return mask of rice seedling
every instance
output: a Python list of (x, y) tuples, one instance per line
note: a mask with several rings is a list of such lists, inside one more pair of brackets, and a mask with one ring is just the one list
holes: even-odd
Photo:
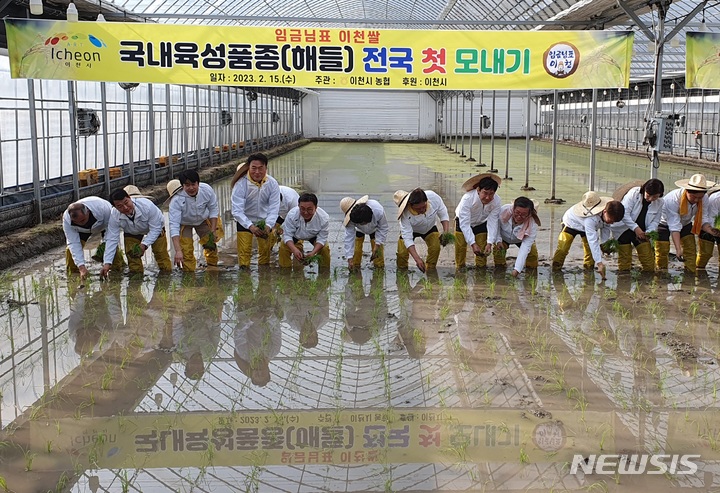
[(442, 233), (440, 236), (440, 240), (439, 240), (442, 247), (444, 247), (448, 245), (455, 244), (455, 240), (456, 240), (454, 233), (450, 232), (445, 232), (447, 233)]
[(144, 255), (141, 248), (140, 243), (135, 243), (137, 244), (134, 244), (132, 248), (131, 248), (127, 251), (126, 255), (131, 258), (140, 258)]
[(305, 257), (303, 261), (303, 265), (307, 265), (306, 266), (314, 264), (319, 264), (319, 263), (321, 259), (321, 255), (320, 254), (316, 254), (311, 256)]
[(202, 245), (204, 249), (213, 251), (217, 250), (216, 238), (213, 232), (208, 233), (208, 238), (206, 242)]
[(646, 236), (650, 242), (652, 248), (654, 249), (656, 243), (659, 239), (659, 233), (656, 231), (650, 231), (645, 233)]
[(600, 245), (601, 251), (606, 254), (616, 253), (618, 249), (619, 245), (617, 240), (611, 238), (604, 242)]
[(372, 253), (369, 260), (373, 261), (377, 258), (382, 258), (384, 249), (383, 245), (377, 245), (375, 249)]
[(95, 252), (91, 257), (94, 261), (102, 262), (104, 258), (105, 245), (106, 246), (105, 242), (101, 242), (98, 246)]

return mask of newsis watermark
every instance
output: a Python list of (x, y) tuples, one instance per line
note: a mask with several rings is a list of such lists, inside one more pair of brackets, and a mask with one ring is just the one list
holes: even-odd
[(696, 454), (597, 454), (586, 456), (579, 454), (574, 454), (569, 473), (576, 475), (580, 469), (586, 474), (606, 474), (631, 475), (652, 474), (690, 475), (694, 474), (699, 470), (696, 462), (700, 460), (700, 455)]

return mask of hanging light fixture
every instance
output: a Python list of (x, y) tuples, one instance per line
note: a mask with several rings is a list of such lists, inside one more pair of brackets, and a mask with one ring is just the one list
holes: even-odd
[(102, 12), (100, 12), (97, 17), (96, 21), (99, 22), (106, 22), (106, 20)]
[(706, 24), (705, 19), (705, 10), (703, 7), (702, 16), (701, 24), (699, 30), (702, 32), (708, 32), (709, 30)]
[(68, 5), (66, 12), (66, 20), (69, 22), (76, 22), (79, 20), (79, 16), (78, 11), (74, 3), (70, 2)]
[(42, 15), (43, 13), (43, 5), (42, 0), (31, 0), (29, 1), (30, 13), (33, 15)]

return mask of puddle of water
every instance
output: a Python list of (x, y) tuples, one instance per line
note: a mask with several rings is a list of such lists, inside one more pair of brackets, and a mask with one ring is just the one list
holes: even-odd
[[(581, 270), (581, 247), (574, 246), (563, 273), (551, 275), (549, 264), (560, 219), (567, 205), (540, 207), (539, 273), (514, 279), (505, 272), (482, 269), (455, 273), (452, 248), (442, 251), (437, 274), (394, 270), (394, 243), (385, 248), (387, 269), (348, 273), (342, 258), (341, 197), (369, 193), (393, 215), (392, 192), (420, 185), (440, 192), (452, 212), (460, 196), (459, 185), (478, 170), (434, 144), (315, 143), (273, 160), (269, 168), (281, 183), (316, 192), (331, 218), (332, 269), (285, 272), (275, 268), (237, 272), (233, 240), (220, 244), (225, 267), (192, 275), (158, 276), (151, 267), (142, 279), (91, 280), (84, 286), (64, 274), (64, 252), (59, 248), (0, 277), (0, 424), (0, 484), (16, 491), (492, 491), (714, 489), (720, 484), (718, 391), (717, 262), (712, 260), (707, 276), (688, 278), (673, 264), (669, 276), (609, 275), (607, 282)], [(568, 472), (574, 454), (626, 453), (700, 454), (697, 474), (624, 475)], [(570, 204), (579, 199), (587, 184), (587, 151), (562, 148), (558, 189)], [(610, 193), (618, 183), (648, 174), (637, 159), (599, 153), (598, 182)], [(549, 190), (549, 144), (533, 143), (531, 197), (545, 199)], [(506, 203), (520, 193), (522, 165), (511, 164), (515, 180), (504, 183), (499, 192)], [(695, 170), (662, 165), (660, 177), (669, 183)], [(228, 182), (216, 184), (223, 211), (230, 209)], [(511, 163), (524, 163), (524, 142), (512, 142)], [(391, 240), (398, 237), (398, 225), (391, 220)], [(504, 149), (496, 149), (496, 165), (503, 162)]]

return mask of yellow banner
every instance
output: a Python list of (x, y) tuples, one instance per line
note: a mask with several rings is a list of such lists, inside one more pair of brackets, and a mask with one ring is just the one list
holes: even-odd
[(633, 34), (629, 32), (592, 31), (475, 31), (240, 27), (126, 23), (73, 22), (20, 19), (5, 19), (12, 78), (24, 78), (126, 82), (285, 87), (430, 90), (614, 88), (628, 86)]
[(612, 413), (561, 411), (534, 416), (530, 411), (462, 409), (433, 410), (423, 409), (369, 409), (350, 411), (306, 411), (219, 413), (193, 413), (54, 420), (49, 422), (35, 421), (31, 423), (31, 447), (37, 454), (37, 468), (51, 470), (80, 465), (104, 468), (140, 467), (177, 467), (205, 465), (227, 466), (322, 464), (421, 463), (435, 462), (449, 464), (460, 462), (569, 462), (575, 454), (614, 450), (614, 428), (616, 424)]
[(720, 33), (700, 32), (688, 32), (686, 35), (686, 88), (720, 89), (720, 52), (718, 48), (720, 45)]

